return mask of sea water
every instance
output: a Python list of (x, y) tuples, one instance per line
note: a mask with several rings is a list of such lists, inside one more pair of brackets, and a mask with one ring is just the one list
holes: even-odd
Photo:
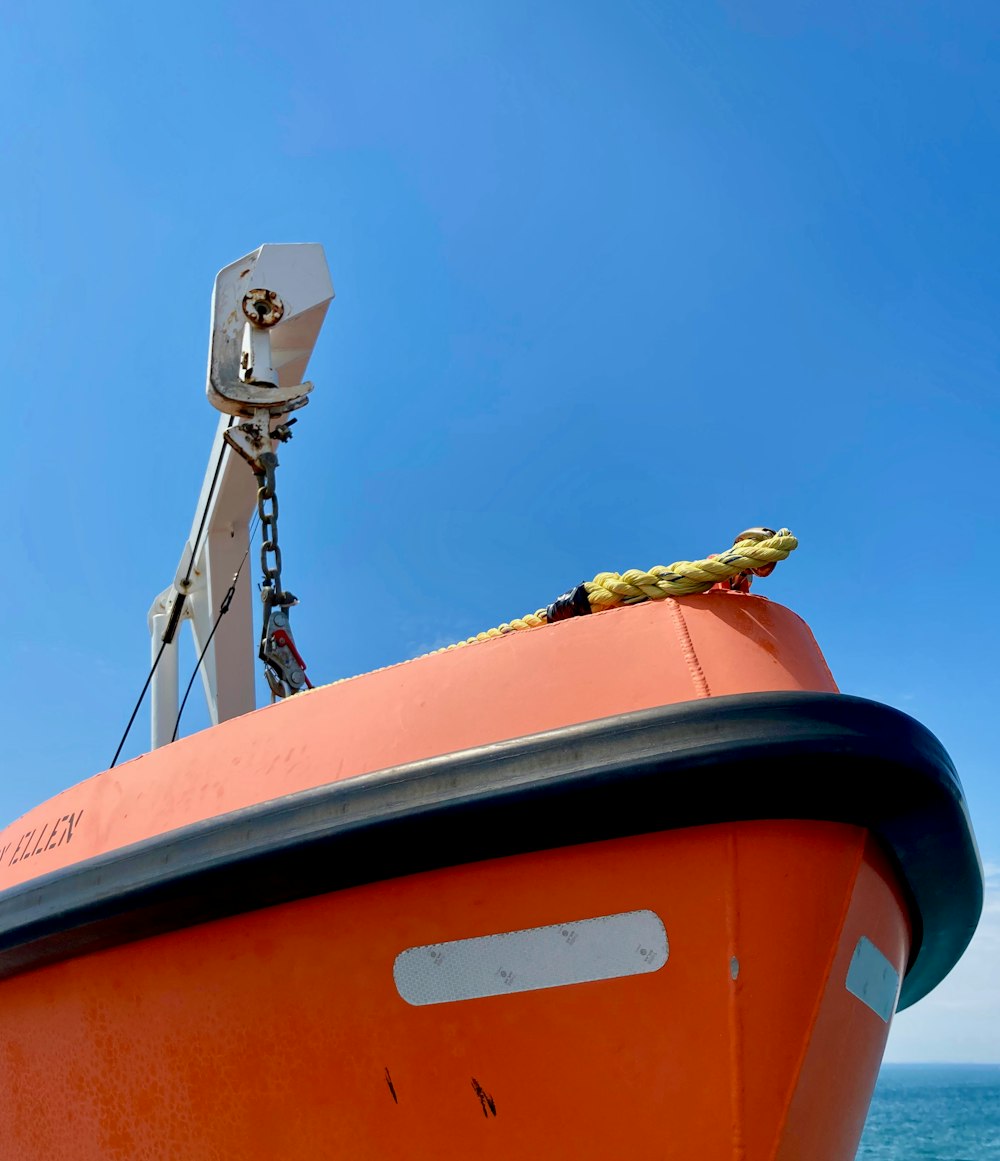
[(860, 1161), (1000, 1161), (1000, 1065), (889, 1065), (882, 1067), (856, 1160)]

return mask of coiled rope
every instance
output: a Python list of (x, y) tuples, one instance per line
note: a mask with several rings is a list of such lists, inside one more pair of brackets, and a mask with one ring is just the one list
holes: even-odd
[(798, 541), (789, 529), (754, 528), (742, 532), (728, 551), (695, 561), (678, 561), (668, 566), (657, 565), (646, 571), (631, 569), (623, 573), (603, 572), (559, 597), (549, 606), (434, 651), (442, 652), (505, 635), (515, 631), (537, 627), (570, 617), (653, 600), (703, 593), (715, 585), (729, 581), (730, 587), (744, 592), (748, 591), (752, 576), (766, 576), (797, 547)]

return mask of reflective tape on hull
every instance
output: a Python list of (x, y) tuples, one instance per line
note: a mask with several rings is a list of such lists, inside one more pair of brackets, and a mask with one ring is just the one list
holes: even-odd
[(859, 940), (851, 959), (846, 980), (846, 988), (886, 1022), (890, 1021), (896, 1005), (900, 980), (899, 974), (884, 954), (866, 937), (862, 936)]
[(669, 951), (667, 935), (660, 917), (649, 909), (406, 949), (396, 958), (392, 973), (400, 996), (411, 1005), (428, 1005), (565, 986), (655, 972), (665, 966)]

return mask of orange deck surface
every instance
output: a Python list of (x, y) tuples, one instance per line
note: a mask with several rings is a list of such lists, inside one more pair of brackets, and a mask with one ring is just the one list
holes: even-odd
[(423, 758), (597, 718), (708, 696), (774, 690), (837, 690), (808, 626), (790, 610), (757, 596), (715, 591), (703, 595), (641, 605), (574, 619), (418, 659), (306, 693), (190, 737), (84, 781), (29, 812), (0, 833), (0, 889), (100, 853), (207, 818), (296, 791)]

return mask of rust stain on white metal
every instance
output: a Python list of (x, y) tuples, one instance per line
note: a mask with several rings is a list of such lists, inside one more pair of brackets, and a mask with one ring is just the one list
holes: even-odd
[(254, 326), (264, 328), (273, 326), (280, 321), (284, 313), (284, 305), (281, 299), (275, 291), (264, 288), (253, 288), (246, 293), (242, 300), (242, 309), (245, 316)]

